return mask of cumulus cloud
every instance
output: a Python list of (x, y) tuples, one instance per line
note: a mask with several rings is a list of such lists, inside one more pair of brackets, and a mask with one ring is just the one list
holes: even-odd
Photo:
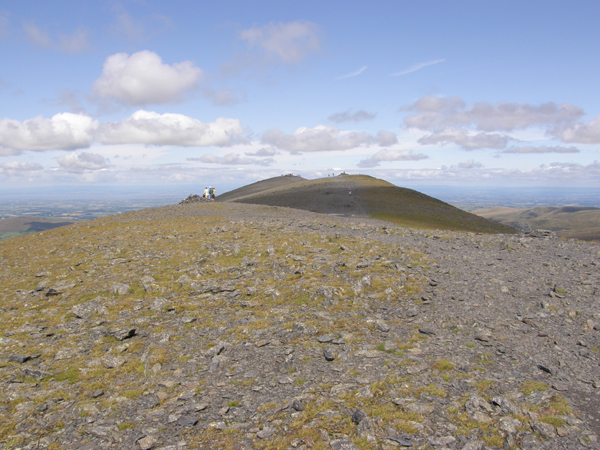
[(381, 162), (388, 161), (416, 161), (424, 159), (428, 159), (428, 156), (420, 153), (416, 154), (411, 150), (402, 150), (404, 151), (382, 149), (378, 152), (369, 158), (360, 161), (356, 166), (363, 168), (370, 168), (379, 166)]
[(393, 74), (390, 76), (397, 76), (406, 75), (412, 73), (421, 69), (428, 66), (438, 64), (445, 61), (445, 59), (438, 59), (432, 61), (417, 63), (402, 71)]
[(393, 132), (385, 130), (380, 130), (377, 134), (376, 139), (377, 143), (381, 146), (383, 147), (387, 147), (398, 143), (397, 135)]
[(522, 147), (513, 147), (505, 150), (501, 153), (520, 154), (529, 154), (552, 153), (580, 153), (579, 149), (575, 147), (549, 146), (524, 146)]
[(368, 67), (369, 66), (362, 66), (361, 68), (351, 73), (338, 77), (337, 80), (339, 80), (343, 79), (357, 76), (364, 72)]
[(365, 132), (342, 132), (338, 128), (320, 125), (313, 128), (301, 127), (291, 134), (285, 134), (278, 129), (274, 129), (266, 132), (263, 136), (262, 141), (275, 147), (295, 153), (300, 152), (334, 151), (337, 150), (348, 150), (373, 141), (372, 136)]
[(43, 166), (37, 163), (29, 163), (25, 162), (11, 161), (13, 162), (0, 163), (0, 175), (17, 176), (23, 175), (27, 175), (32, 172), (43, 170)]
[(100, 99), (111, 99), (126, 105), (140, 106), (150, 104), (161, 104), (179, 102), (183, 100), (185, 93), (197, 88), (204, 72), (190, 61), (185, 61), (171, 65), (164, 64), (161, 59), (156, 53), (145, 50), (131, 55), (120, 53), (110, 56), (105, 60), (101, 76), (94, 82), (92, 90), (93, 95)]
[(72, 153), (58, 157), (57, 161), (62, 171), (63, 170), (72, 173), (82, 173), (88, 171), (95, 171), (105, 169), (109, 167), (109, 163), (102, 155), (86, 152), (82, 152), (80, 153)]
[(259, 149), (255, 152), (248, 152), (244, 153), (248, 156), (271, 157), (277, 154), (277, 152), (275, 149), (271, 148), (265, 148), (267, 147)]
[(59, 35), (57, 40), (53, 40), (49, 34), (32, 23), (24, 23), (23, 29), (29, 41), (34, 44), (50, 50), (55, 50), (68, 53), (78, 53), (86, 51), (91, 48), (88, 38), (89, 33), (85, 28), (81, 27), (77, 28), (71, 35)]
[(433, 96), (425, 96), (402, 110), (413, 111), (417, 114), (412, 114), (405, 117), (404, 122), (407, 126), (434, 131), (449, 127), (468, 126), (474, 126), (477, 130), (489, 132), (494, 131), (511, 131), (517, 129), (522, 129), (532, 126), (553, 126), (570, 123), (580, 118), (584, 114), (582, 109), (570, 104), (557, 104), (550, 102), (536, 106), (525, 103), (521, 104), (502, 102), (493, 104), (485, 102), (480, 102), (467, 107), (464, 101), (457, 97), (442, 98)]
[(580, 124), (576, 124), (564, 128), (554, 133), (564, 142), (571, 143), (594, 144), (600, 143), (600, 115), (586, 123)]
[(199, 158), (188, 158), (188, 160), (193, 161), (198, 161), (211, 164), (234, 165), (258, 165), (267, 166), (271, 165), (275, 161), (271, 158), (259, 159), (243, 157), (234, 153), (230, 153), (223, 156), (219, 156), (210, 154), (203, 155)]
[(462, 162), (458, 163), (458, 167), (462, 169), (471, 169), (480, 168), (484, 167), (482, 163), (472, 160), (474, 159), (469, 159), (469, 160)]
[(247, 42), (248, 48), (258, 50), (267, 60), (280, 62), (286, 64), (296, 64), (310, 55), (320, 50), (319, 28), (316, 24), (306, 21), (297, 21), (288, 23), (273, 23), (260, 27), (254, 27), (240, 31), (240, 38)]
[(340, 113), (336, 113), (329, 116), (328, 119), (336, 123), (351, 122), (356, 122), (368, 120), (372, 120), (376, 117), (376, 113), (369, 113), (363, 110), (360, 110), (355, 113), (351, 113), (349, 108), (348, 110)]
[(466, 150), (471, 150), (487, 148), (494, 149), (501, 149), (505, 148), (509, 141), (514, 140), (507, 135), (503, 135), (492, 133), (483, 133), (472, 134), (465, 130), (449, 130), (444, 132), (436, 133), (423, 137), (418, 140), (419, 144), (428, 145), (454, 143)]
[(234, 143), (243, 132), (239, 119), (217, 118), (214, 122), (205, 123), (193, 118), (179, 114), (166, 113), (160, 114), (143, 110), (139, 110), (123, 121), (115, 122), (107, 122), (100, 125), (96, 133), (97, 141), (104, 144), (130, 144), (134, 143), (154, 145), (199, 146), (228, 146)]
[(12, 119), (0, 119), (0, 147), (6, 150), (0, 150), (0, 154), (17, 154), (22, 150), (40, 151), (56, 149), (69, 150), (89, 147), (94, 139), (94, 133), (98, 126), (98, 122), (83, 114), (62, 113), (54, 115), (51, 119), (46, 119), (40, 116), (20, 122)]

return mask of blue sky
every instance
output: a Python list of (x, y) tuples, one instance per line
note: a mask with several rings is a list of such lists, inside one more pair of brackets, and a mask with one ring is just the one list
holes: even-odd
[(141, 1), (81, 1), (0, 1), (0, 182), (2, 187), (191, 185), (237, 186), (289, 172), (313, 178), (341, 172), (369, 174), (399, 184), (600, 187), (600, 34), (598, 1), (330, 1), (178, 2)]

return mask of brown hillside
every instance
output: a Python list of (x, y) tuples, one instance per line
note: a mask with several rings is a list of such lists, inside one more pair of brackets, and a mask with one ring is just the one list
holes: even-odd
[(277, 188), (301, 182), (307, 180), (299, 176), (286, 175), (259, 181), (255, 183), (227, 192), (219, 196), (219, 201), (237, 201), (244, 197), (262, 192), (270, 189)]

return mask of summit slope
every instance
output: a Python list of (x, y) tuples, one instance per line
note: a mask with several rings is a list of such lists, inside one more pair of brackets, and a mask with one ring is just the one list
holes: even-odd
[(299, 181), (292, 184), (260, 190), (240, 188), (238, 191), (244, 194), (230, 197), (222, 196), (219, 200), (293, 208), (325, 214), (371, 218), (383, 220), (399, 225), (425, 229), (437, 229), (491, 233), (516, 233), (516, 230), (506, 225), (493, 222), (455, 207), (414, 190), (399, 187), (380, 179), (365, 175), (341, 175), (341, 176)]
[(0, 242), (0, 449), (266, 449), (393, 449), (400, 445), (417, 449), (562, 449), (598, 448), (600, 405), (598, 370), (600, 338), (598, 303), (600, 252), (595, 244), (519, 235), (491, 235), (402, 228), (383, 221), (317, 214), (297, 209), (235, 203), (196, 203), (130, 212)]

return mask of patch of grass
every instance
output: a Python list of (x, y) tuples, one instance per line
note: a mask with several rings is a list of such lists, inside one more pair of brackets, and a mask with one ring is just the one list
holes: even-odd
[(442, 359), (440, 360), (439, 360), (431, 366), (431, 369), (439, 370), (441, 372), (449, 371), (450, 370), (454, 370), (454, 364), (448, 359)]
[(539, 418), (539, 421), (542, 422), (550, 424), (556, 427), (564, 426), (566, 423), (566, 421), (558, 417), (550, 416), (544, 416)]
[(526, 381), (521, 384), (521, 392), (525, 395), (529, 395), (535, 391), (545, 392), (549, 389), (549, 385), (545, 383), (541, 382), (533, 381)]
[(563, 398), (559, 396), (555, 395), (550, 399), (549, 404), (543, 408), (543, 413), (550, 415), (572, 415), (573, 411), (568, 402)]
[(136, 426), (135, 425), (133, 422), (129, 421), (124, 421), (118, 425), (118, 430), (121, 431), (125, 431), (131, 429), (132, 429)]
[(70, 367), (65, 371), (56, 375), (54, 375), (55, 381), (61, 382), (63, 381), (67, 381), (70, 383), (68, 384), (73, 384), (78, 381), (80, 373), (77, 367)]

